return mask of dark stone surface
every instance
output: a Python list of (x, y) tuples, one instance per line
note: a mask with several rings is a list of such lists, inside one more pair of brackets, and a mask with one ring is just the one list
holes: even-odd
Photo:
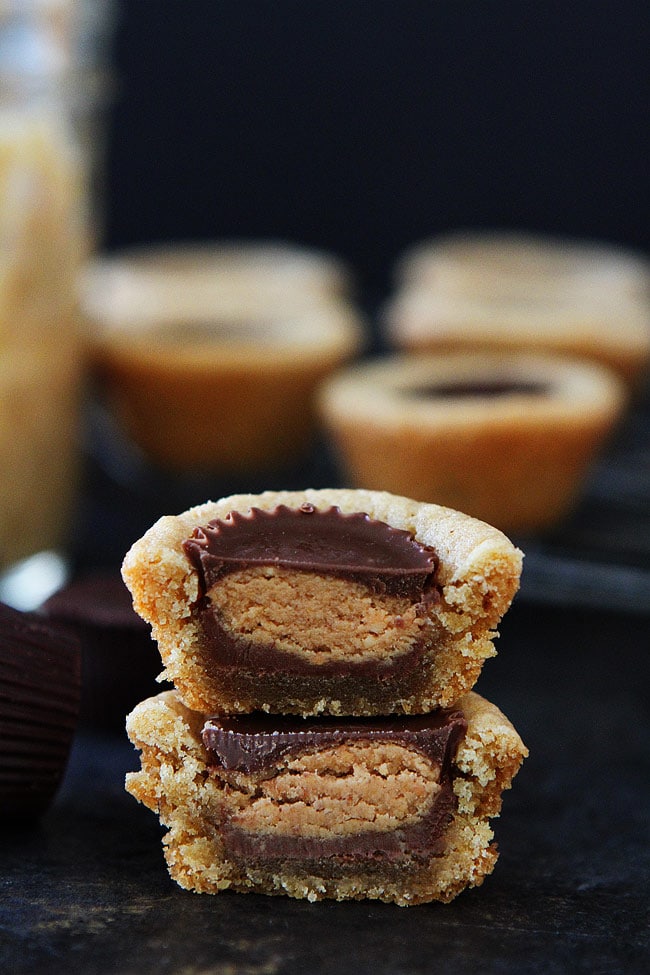
[(504, 709), (532, 750), (494, 825), (502, 857), (481, 889), (465, 892), (450, 904), (402, 908), (372, 903), (318, 904), (254, 895), (197, 895), (180, 890), (166, 875), (156, 817), (123, 792), (123, 773), (138, 763), (126, 738), (78, 734), (66, 778), (54, 805), (37, 829), (3, 833), (0, 845), (0, 970), (15, 975), (31, 972), (135, 975), (149, 972), (191, 975), (281, 975), (285, 973), (399, 975), (451, 970), (461, 973), (633, 973), (645, 971), (650, 944), (647, 918), (649, 868), (650, 722), (646, 690), (650, 676), (648, 616), (534, 606), (521, 600), (503, 622), (499, 656), (488, 663), (477, 688)]

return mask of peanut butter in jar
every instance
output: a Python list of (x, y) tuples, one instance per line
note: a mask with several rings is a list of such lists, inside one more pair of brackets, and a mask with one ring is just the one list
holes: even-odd
[(80, 394), (83, 368), (76, 298), (76, 274), (85, 249), (84, 210), (80, 169), (72, 140), (64, 127), (64, 120), (42, 107), (30, 107), (0, 106), (0, 568), (4, 569), (17, 560), (43, 549), (58, 548), (66, 543), (78, 483)]

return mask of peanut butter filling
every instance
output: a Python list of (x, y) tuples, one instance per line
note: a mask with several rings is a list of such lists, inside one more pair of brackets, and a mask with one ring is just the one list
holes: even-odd
[(281, 567), (252, 567), (229, 573), (207, 592), (211, 612), (217, 616), (220, 624), (232, 639), (253, 644), (261, 650), (291, 654), (314, 666), (340, 662), (363, 663), (369, 661), (386, 661), (407, 652), (420, 642), (430, 625), (419, 614), (418, 605), (403, 596), (388, 594), (379, 595), (362, 583), (353, 580), (296, 571)]
[(304, 720), (275, 716), (245, 716), (238, 718), (207, 718), (203, 732), (210, 771), (221, 783), (220, 804), (214, 813), (228, 854), (251, 861), (278, 858), (293, 860), (336, 859), (339, 864), (368, 863), (384, 860), (410, 863), (442, 854), (445, 832), (455, 813), (455, 800), (452, 788), (453, 762), (467, 725), (460, 712), (440, 711), (412, 718), (348, 719), (338, 722), (325, 719)]
[(403, 829), (415, 824), (430, 811), (440, 791), (439, 770), (423, 756), (391, 742), (377, 743), (358, 743), (326, 749), (289, 759), (272, 777), (248, 776), (240, 774), (230, 777), (226, 792), (230, 827), (244, 831), (324, 840), (333, 837), (344, 837), (368, 831), (381, 832)]

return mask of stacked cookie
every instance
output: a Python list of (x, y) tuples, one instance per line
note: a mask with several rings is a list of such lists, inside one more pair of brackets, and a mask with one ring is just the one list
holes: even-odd
[(171, 875), (182, 887), (207, 892), (231, 889), (318, 899), (375, 898), (404, 905), (452, 898), (466, 887), (479, 885), (497, 861), (490, 822), (527, 752), (519, 736), (498, 709), (472, 691), (485, 660), (494, 654), (495, 630), (518, 588), (522, 555), (500, 531), (456, 511), (380, 492), (360, 490), (309, 490), (234, 496), (159, 520), (127, 553), (122, 572), (138, 613), (150, 623), (169, 679), (176, 689), (140, 703), (127, 718), (127, 733), (142, 755), (142, 769), (127, 776), (127, 790), (158, 814), (168, 830), (164, 848)]

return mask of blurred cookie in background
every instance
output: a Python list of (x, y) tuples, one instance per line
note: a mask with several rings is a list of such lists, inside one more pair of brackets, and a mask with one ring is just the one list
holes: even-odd
[(596, 290), (622, 296), (647, 298), (650, 285), (650, 261), (643, 255), (625, 247), (594, 240), (503, 230), (467, 231), (453, 232), (416, 243), (400, 257), (394, 270), (394, 282), (397, 289), (427, 287), (482, 297), (499, 296), (519, 296), (525, 299), (538, 292), (592, 293)]
[(434, 355), (389, 355), (341, 370), (321, 387), (319, 402), (321, 419), (330, 438), (343, 475), (351, 486), (392, 492), (461, 510), (511, 534), (542, 531), (566, 517), (578, 502), (587, 475), (626, 407), (625, 384), (609, 369), (588, 361), (538, 354), (449, 353)]
[(650, 364), (650, 263), (644, 256), (604, 243), (496, 232), (453, 234), (416, 245), (402, 257), (395, 268), (395, 289), (382, 311), (383, 328), (388, 347), (412, 351), (466, 350), (551, 351), (590, 358), (614, 369), (631, 385), (637, 386)]
[(314, 391), (325, 378), (356, 355), (365, 343), (363, 319), (349, 296), (351, 276), (338, 259), (301, 248), (262, 242), (255, 244), (224, 244), (153, 248), (95, 260), (82, 276), (82, 303), (87, 325), (87, 347), (98, 393), (118, 425), (149, 462), (169, 471), (235, 473), (274, 469), (306, 451), (315, 428)]

